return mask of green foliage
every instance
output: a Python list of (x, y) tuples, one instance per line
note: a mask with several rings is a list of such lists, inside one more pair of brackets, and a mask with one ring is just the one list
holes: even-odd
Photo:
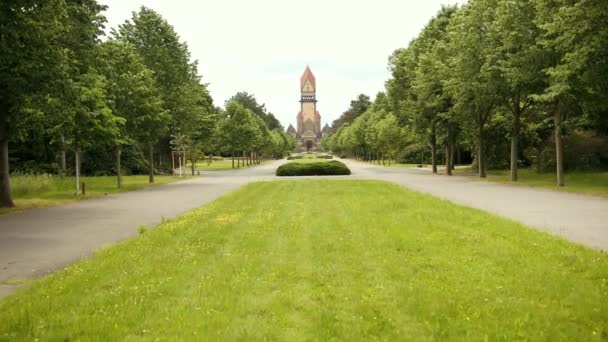
[[(407, 47), (397, 49), (389, 58), (391, 77), (386, 83), (386, 93), (379, 93), (375, 101), (355, 118), (335, 127), (333, 132), (324, 136), (321, 146), (338, 154), (365, 160), (399, 159), (415, 163), (430, 158), (434, 166), (442, 159), (451, 164), (455, 151), (473, 157), (481, 178), (486, 176), (486, 168), (511, 167), (511, 180), (517, 180), (517, 165), (539, 164), (539, 171), (549, 165), (556, 168), (559, 175), (562, 167), (556, 161), (556, 155), (564, 155), (562, 162), (568, 168), (607, 168), (608, 164), (594, 141), (603, 141), (608, 134), (608, 82), (608, 61), (605, 57), (608, 50), (607, 7), (606, 1), (540, 0), (509, 1), (499, 0), (470, 0), (465, 6), (444, 6)], [(585, 153), (567, 135), (581, 131), (596, 132), (597, 139), (588, 139), (586, 144), (593, 152)], [(566, 150), (562, 152), (562, 139)]]
[(353, 122), (356, 118), (363, 114), (368, 109), (371, 104), (369, 96), (363, 94), (359, 94), (356, 99), (350, 102), (350, 107), (337, 119), (332, 123), (332, 130), (335, 131), (340, 128), (344, 124)]
[(259, 104), (253, 95), (246, 92), (239, 92), (233, 96), (225, 102), (227, 103), (231, 101), (236, 101), (246, 108), (252, 111), (256, 115), (263, 119), (265, 123), (269, 130), (273, 130), (277, 129), (281, 131), (284, 130), (282, 126), (272, 113), (267, 113), (266, 109), (265, 104)]
[(317, 176), (340, 175), (350, 175), (350, 169), (342, 163), (338, 161), (330, 161), (326, 162), (315, 162), (303, 163), (295, 162), (282, 165), (277, 169), (276, 174), (278, 176)]

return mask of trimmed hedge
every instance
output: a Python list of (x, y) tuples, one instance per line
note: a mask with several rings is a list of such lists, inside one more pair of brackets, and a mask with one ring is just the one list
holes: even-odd
[(277, 169), (276, 174), (278, 176), (304, 176), (339, 175), (350, 175), (351, 172), (346, 165), (338, 161), (330, 161), (328, 162), (298, 163), (290, 163), (282, 165)]
[(333, 159), (333, 156), (331, 155), (317, 155), (317, 158), (320, 159)]
[(291, 156), (291, 155), (287, 157), (287, 161), (288, 160), (303, 159), (303, 156), (301, 155), (297, 155)]

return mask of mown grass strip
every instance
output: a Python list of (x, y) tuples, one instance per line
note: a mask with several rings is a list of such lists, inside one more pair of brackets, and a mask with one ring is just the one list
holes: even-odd
[(37, 282), (0, 302), (0, 340), (84, 340), (167, 339), (200, 340), (372, 340), (563, 340), (590, 341), (608, 338), (608, 255), (474, 209), (467, 208), (383, 182), (354, 180), (300, 180), (256, 183), (124, 243), (108, 249)]
[(80, 200), (93, 198), (109, 194), (137, 190), (153, 186), (161, 185), (189, 178), (187, 174), (182, 177), (158, 175), (155, 176), (155, 183), (149, 184), (147, 175), (137, 175), (123, 176), (122, 181), (122, 186), (119, 190), (116, 186), (116, 176), (108, 176), (82, 177), (80, 181), (86, 183), (86, 196), (75, 196), (75, 177), (62, 177), (54, 175), (19, 175), (11, 177), (11, 188), (16, 208), (0, 208), (0, 215), (12, 213), (34, 208), (47, 207), (64, 204)]

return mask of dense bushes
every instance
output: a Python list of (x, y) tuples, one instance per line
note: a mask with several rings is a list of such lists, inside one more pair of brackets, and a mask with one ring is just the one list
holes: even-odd
[(342, 163), (338, 161), (330, 161), (328, 162), (298, 163), (290, 163), (282, 165), (277, 169), (276, 174), (278, 176), (312, 176), (319, 175), (317, 176), (326, 175), (350, 175), (350, 170)]
[(303, 159), (303, 156), (301, 155), (297, 155), (291, 156), (291, 155), (287, 157), (287, 160), (290, 160)]
[(317, 155), (316, 158), (319, 159), (333, 159), (333, 156), (331, 155)]

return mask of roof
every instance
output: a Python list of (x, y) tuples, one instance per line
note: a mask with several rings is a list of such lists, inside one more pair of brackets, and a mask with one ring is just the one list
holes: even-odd
[(313, 87), (313, 89), (316, 89), (316, 81), (314, 76), (312, 72), (308, 66), (307, 66), (304, 72), (301, 77), (301, 88), (302, 90), (305, 84), (307, 80), (308, 80)]
[(315, 111), (315, 117), (321, 118), (320, 117), (320, 113), (317, 111)]
[(291, 133), (295, 133), (296, 131), (292, 124), (290, 124), (287, 130), (287, 132)]

